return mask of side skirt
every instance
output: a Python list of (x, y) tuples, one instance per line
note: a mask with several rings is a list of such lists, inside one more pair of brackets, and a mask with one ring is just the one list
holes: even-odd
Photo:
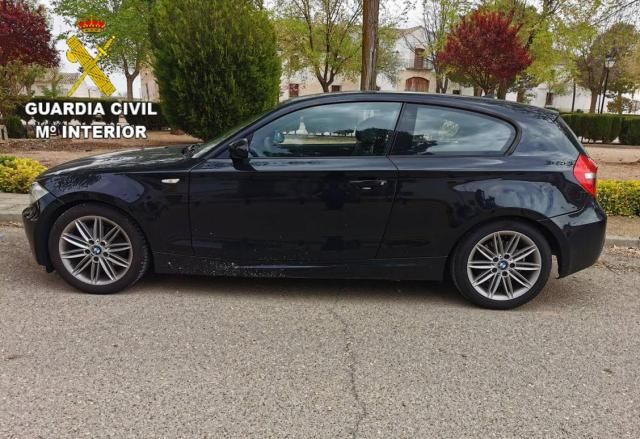
[(184, 274), (218, 276), (304, 278), (380, 279), (401, 280), (442, 280), (447, 257), (427, 258), (412, 258), (358, 261), (343, 265), (240, 265), (232, 262), (222, 261), (200, 257), (161, 253), (154, 253), (154, 268), (157, 273), (170, 274)]

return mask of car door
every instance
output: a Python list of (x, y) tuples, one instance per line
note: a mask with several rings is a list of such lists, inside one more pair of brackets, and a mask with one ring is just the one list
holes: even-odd
[(196, 255), (243, 264), (339, 264), (343, 262), (375, 258), (392, 205), (396, 186), (397, 170), (387, 156), (395, 131), (395, 127), (402, 104), (394, 102), (343, 102), (296, 109), (264, 124), (258, 123), (255, 130), (248, 134), (250, 158), (242, 163), (226, 157), (209, 158), (191, 171), (190, 208), (193, 247)]

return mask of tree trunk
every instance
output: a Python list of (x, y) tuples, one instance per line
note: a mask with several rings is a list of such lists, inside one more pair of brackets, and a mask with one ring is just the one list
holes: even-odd
[(363, 32), (362, 53), (361, 90), (376, 90), (377, 86), (376, 82), (377, 76), (377, 71), (376, 67), (377, 61), (378, 39), (379, 3), (380, 0), (364, 0), (363, 5)]
[(317, 78), (322, 88), (324, 93), (328, 93), (330, 91), (330, 87), (331, 83), (330, 83), (323, 78), (319, 76)]
[(520, 103), (525, 103), (526, 101), (526, 89), (522, 87), (519, 87), (517, 91), (517, 102)]
[(436, 73), (436, 93), (446, 94), (448, 86), (448, 78), (440, 73)]
[(483, 90), (479, 87), (474, 87), (473, 96), (480, 97), (478, 96), (482, 96), (482, 92)]
[(499, 86), (498, 86), (496, 94), (498, 99), (505, 100), (506, 100), (506, 96), (508, 89), (506, 86), (501, 85)]
[(135, 80), (138, 75), (139, 74), (135, 72), (132, 74), (125, 74), (126, 79), (127, 91), (127, 100), (132, 102), (133, 98), (133, 84)]
[(591, 95), (589, 113), (595, 113), (596, 111), (596, 107), (599, 91), (600, 90), (595, 90), (591, 89)]

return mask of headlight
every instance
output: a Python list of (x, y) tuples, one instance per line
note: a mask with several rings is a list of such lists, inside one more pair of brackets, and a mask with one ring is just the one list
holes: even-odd
[(42, 186), (37, 182), (33, 182), (31, 187), (30, 196), (30, 203), (32, 204), (36, 202), (41, 198), (47, 194), (48, 194), (48, 191)]

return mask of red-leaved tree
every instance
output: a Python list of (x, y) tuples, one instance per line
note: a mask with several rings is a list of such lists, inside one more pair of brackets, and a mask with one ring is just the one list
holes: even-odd
[(533, 61), (530, 54), (518, 37), (520, 26), (512, 24), (512, 14), (506, 15), (501, 12), (496, 12), (477, 10), (469, 15), (464, 17), (447, 38), (444, 48), (438, 54), (438, 59), (448, 70), (452, 79), (481, 89), (485, 95), (492, 94), (499, 90), (499, 97), (503, 98), (506, 91), (506, 85), (512, 82), (518, 74), (525, 70)]
[(46, 11), (43, 6), (34, 6), (34, 2), (22, 0), (0, 0), (0, 119), (11, 116), (16, 106), (26, 98), (20, 94), (23, 87), (28, 90), (35, 79), (35, 75), (43, 67), (52, 67), (57, 65), (58, 57), (46, 19)]
[(0, 0), (0, 65), (4, 66), (14, 61), (19, 61), (25, 64), (38, 64), (44, 66), (53, 66), (57, 64), (57, 53), (53, 45), (50, 31), (47, 24), (43, 6), (35, 8), (23, 1), (17, 0)]

